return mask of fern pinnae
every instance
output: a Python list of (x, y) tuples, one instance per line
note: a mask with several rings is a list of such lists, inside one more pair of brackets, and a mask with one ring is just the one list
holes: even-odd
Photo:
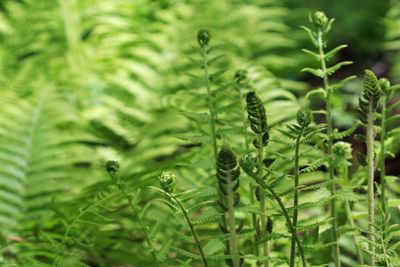
[(161, 192), (167, 202), (170, 202), (170, 205), (173, 206), (177, 205), (182, 212), (186, 221), (185, 221), (189, 228), (196, 245), (198, 249), (203, 263), (205, 267), (208, 267), (207, 259), (205, 255), (200, 241), (197, 235), (197, 233), (194, 227), (194, 223), (189, 215), (188, 211), (184, 206), (183, 202), (176, 196), (175, 192), (176, 188), (175, 179), (176, 179), (174, 174), (167, 172), (163, 172), (159, 177), (160, 188), (152, 187), (157, 191)]
[(380, 191), (381, 189), (381, 206), (384, 213), (386, 213), (386, 185), (385, 168), (386, 148), (387, 128), (388, 123), (392, 118), (398, 115), (391, 116), (393, 117), (388, 116), (390, 111), (393, 106), (400, 105), (400, 101), (387, 108), (386, 105), (391, 99), (393, 95), (394, 91), (391, 86), (389, 80), (385, 78), (381, 78), (379, 81), (379, 86), (382, 90), (380, 102), (381, 109), (380, 126), (380, 151), (379, 166), (381, 186)]
[[(349, 183), (349, 179), (348, 170), (351, 165), (350, 159), (352, 158), (352, 150), (351, 145), (352, 144), (340, 141), (334, 145), (335, 161), (335, 168), (339, 177), (340, 177), (340, 182), (343, 186), (347, 186)], [(356, 225), (354, 219), (352, 219), (352, 213), (350, 205), (348, 199), (344, 200), (346, 214), (352, 228), (356, 229)], [(353, 241), (356, 251), (359, 264), (364, 264), (364, 260), (360, 246), (358, 241), (359, 241), (357, 236), (353, 236)]]
[[(289, 214), (288, 210), (283, 203), (280, 197), (272, 187), (266, 183), (263, 179), (258, 176), (257, 172), (254, 172), (254, 160), (250, 156), (246, 154), (240, 160), (240, 165), (247, 175), (253, 178), (257, 184), (261, 187), (263, 191), (267, 191), (272, 194), (273, 198), (277, 201), (280, 208), (285, 218), (287, 225), (292, 236), (295, 240), (298, 247), (299, 251), (302, 261), (303, 267), (307, 267), (307, 260), (306, 260), (304, 248), (293, 225), (291, 220)], [(262, 193), (265, 194), (265, 192)]]
[[(257, 137), (253, 139), (253, 144), (257, 151), (257, 173), (258, 177), (263, 177), (264, 159), (263, 152), (264, 154), (264, 146), (268, 145), (269, 139), (269, 134), (267, 124), (266, 110), (261, 100), (254, 91), (247, 93), (246, 98), (247, 107), (248, 119), (250, 123), (250, 127)], [(260, 239), (267, 240), (266, 220), (266, 216), (261, 214), (260, 218), (261, 224), (261, 235)], [(261, 194), (259, 199), (260, 213), (265, 215), (266, 204), (265, 194)], [(263, 242), (263, 253), (265, 257), (269, 257), (269, 246), (268, 241)], [(264, 261), (264, 266), (267, 267), (269, 266), (269, 260)]]
[[(370, 70), (366, 70), (364, 80), (364, 90), (362, 95), (359, 99), (359, 107), (358, 111), (361, 122), (366, 123), (366, 133), (367, 155), (366, 159), (368, 176), (368, 214), (369, 232), (374, 233), (375, 229), (372, 224), (375, 222), (375, 207), (374, 184), (374, 172), (375, 168), (374, 157), (374, 114), (381, 94), (381, 90), (379, 86), (378, 81), (374, 73)], [(370, 265), (375, 267), (375, 248), (372, 244), (375, 240), (375, 234), (370, 234), (368, 239), (372, 242), (369, 244), (370, 258)]]
[[(307, 108), (303, 108), (298, 111), (297, 116), (297, 122), (300, 127), (296, 140), (295, 152), (294, 161), (295, 159), (294, 166), (295, 171), (294, 180), (294, 201), (293, 208), (294, 206), (293, 219), (293, 225), (294, 231), (298, 232), (297, 231), (298, 210), (297, 208), (298, 204), (299, 186), (299, 158), (300, 142), (305, 128), (311, 123), (312, 119), (312, 115), (311, 111)], [(295, 266), (296, 245), (296, 241), (293, 235), (291, 242), (290, 266)]]
[(107, 172), (108, 172), (114, 182), (122, 192), (127, 200), (132, 210), (133, 214), (138, 222), (143, 233), (148, 246), (150, 249), (151, 254), (156, 265), (160, 267), (161, 265), (154, 248), (152, 244), (147, 230), (138, 212), (138, 208), (135, 204), (135, 199), (133, 195), (129, 193), (126, 182), (120, 177), (119, 172), (119, 162), (111, 160), (107, 162), (105, 167)]

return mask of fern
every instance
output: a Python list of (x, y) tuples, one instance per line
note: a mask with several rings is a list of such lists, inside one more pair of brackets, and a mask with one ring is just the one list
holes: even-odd
[[(363, 238), (364, 241), (370, 244), (369, 249), (365, 248), (364, 251), (374, 258), (375, 262), (374, 261), (373, 266), (375, 263), (380, 266), (397, 266), (400, 264), (400, 260), (398, 256), (400, 247), (400, 241), (396, 242), (393, 238), (399, 231), (399, 224), (394, 224), (390, 225), (390, 215), (384, 214), (382, 209), (379, 209), (380, 213), (380, 219), (371, 225), (374, 229), (374, 232), (368, 231), (368, 233), (373, 235), (377, 239), (374, 240)], [(375, 248), (372, 251), (371, 247)]]
[[(263, 177), (264, 157), (263, 155), (264, 151), (264, 146), (268, 145), (269, 138), (269, 134), (267, 126), (267, 121), (265, 108), (260, 99), (254, 92), (249, 92), (246, 96), (248, 119), (250, 123), (250, 127), (254, 133), (256, 133), (257, 137), (253, 139), (253, 144), (257, 151), (257, 174), (259, 177)], [(260, 236), (256, 238), (263, 240), (267, 240), (267, 231), (266, 226), (267, 220), (265, 216), (261, 214), (260, 219), (261, 223), (261, 227)], [(260, 194), (260, 196), (257, 200), (259, 201), (260, 213), (263, 214), (265, 213), (265, 208), (266, 202), (264, 194)], [(269, 247), (267, 241), (263, 243), (263, 254), (265, 257), (269, 257)], [(269, 266), (269, 260), (263, 262), (265, 267)], [(257, 187), (255, 193), (261, 188)], [(255, 228), (259, 227), (256, 222)], [(256, 256), (258, 256), (258, 253), (256, 249)]]
[[(229, 233), (229, 254), (227, 250), (225, 253), (234, 256), (239, 256), (238, 239), (238, 233), (240, 233), (240, 228), (237, 229), (235, 223), (235, 209), (239, 204), (240, 196), (237, 191), (240, 184), (240, 180), (238, 180), (240, 173), (240, 168), (238, 167), (236, 157), (231, 149), (228, 145), (223, 145), (218, 153), (217, 162), (217, 177), (219, 188), (220, 199), (217, 203), (223, 213), (228, 213), (228, 220), (229, 230), (224, 227), (226, 226), (220, 223), (220, 229), (225, 233)], [(227, 260), (227, 264), (236, 267), (241, 266), (244, 262), (240, 262), (238, 258), (233, 258), (231, 262)]]
[[(328, 161), (329, 179), (334, 179), (333, 147), (334, 131), (332, 123), (332, 100), (331, 100), (333, 92), (339, 88), (343, 84), (339, 84), (331, 86), (329, 82), (329, 77), (336, 71), (343, 66), (351, 64), (353, 63), (349, 61), (340, 62), (333, 66), (328, 67), (327, 64), (338, 52), (347, 46), (342, 45), (337, 47), (326, 53), (324, 49), (326, 46), (326, 35), (330, 30), (334, 19), (329, 20), (323, 12), (316, 12), (311, 16), (310, 14), (310, 21), (316, 29), (314, 31), (306, 27), (303, 27), (307, 32), (311, 41), (317, 50), (316, 56), (318, 55), (317, 60), (319, 61), (321, 68), (317, 69), (306, 68), (302, 71), (307, 71), (318, 77), (323, 79), (324, 89), (324, 97), (326, 105), (327, 136), (328, 138), (328, 154), (329, 158)], [(334, 255), (335, 266), (340, 266), (340, 249), (337, 243), (338, 239), (338, 235), (337, 231), (338, 225), (335, 199), (333, 198), (330, 206), (331, 210), (331, 216), (335, 218), (332, 222), (332, 241), (335, 245), (333, 247), (333, 257)], [(337, 192), (333, 185), (331, 187), (331, 194), (333, 195)], [(347, 81), (351, 79), (348, 77)]]
[(363, 94), (359, 99), (360, 104), (358, 110), (361, 121), (366, 124), (367, 130), (366, 138), (367, 148), (367, 155), (366, 160), (368, 171), (368, 221), (370, 225), (369, 228), (370, 234), (369, 238), (371, 242), (369, 249), (372, 253), (370, 253), (370, 262), (371, 266), (375, 266), (375, 260), (374, 247), (372, 244), (375, 240), (374, 228), (373, 225), (375, 220), (374, 183), (374, 172), (375, 168), (374, 159), (374, 147), (373, 143), (374, 141), (374, 111), (376, 108), (381, 94), (381, 90), (378, 84), (378, 81), (373, 72), (366, 70), (364, 81), (364, 90)]

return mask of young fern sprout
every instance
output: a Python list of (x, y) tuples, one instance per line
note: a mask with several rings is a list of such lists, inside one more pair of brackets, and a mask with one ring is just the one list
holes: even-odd
[(225, 252), (233, 258), (225, 260), (229, 266), (238, 267), (243, 264), (243, 259), (239, 257), (239, 252), (238, 235), (243, 227), (243, 223), (236, 229), (235, 218), (235, 208), (239, 205), (240, 197), (239, 193), (237, 191), (240, 184), (239, 175), (240, 177), (240, 167), (238, 166), (236, 157), (229, 145), (225, 144), (224, 143), (218, 153), (217, 160), (217, 178), (218, 182), (220, 199), (217, 202), (218, 206), (224, 214), (227, 213), (228, 217), (228, 222), (229, 230), (221, 224), (219, 224), (221, 231), (226, 234), (229, 234), (229, 251)]
[[(254, 138), (252, 143), (257, 150), (257, 175), (260, 179), (264, 179), (263, 167), (264, 169), (264, 148), (268, 143), (269, 139), (269, 135), (267, 126), (267, 122), (266, 111), (264, 106), (260, 98), (253, 91), (246, 94), (247, 111), (251, 129), (257, 136)], [(262, 241), (263, 255), (267, 258), (269, 255), (269, 248), (267, 238), (268, 233), (266, 227), (267, 220), (266, 215), (266, 199), (265, 194), (260, 194), (260, 187), (258, 186), (255, 191), (257, 199), (259, 202), (260, 213), (261, 227), (260, 235), (258, 239)], [(264, 260), (264, 265), (265, 267), (269, 266), (269, 260)], [(259, 227), (257, 222), (255, 227)]]
[(378, 118), (380, 119), (380, 147), (379, 166), (381, 186), (380, 188), (381, 198), (381, 206), (384, 213), (386, 213), (387, 209), (386, 198), (386, 189), (385, 191), (386, 183), (385, 162), (385, 158), (389, 155), (393, 157), (396, 156), (386, 149), (386, 142), (393, 134), (393, 132), (396, 132), (398, 128), (390, 129), (388, 132), (387, 126), (389, 126), (396, 120), (400, 119), (400, 114), (391, 115), (390, 112), (392, 112), (396, 107), (400, 106), (400, 100), (390, 105), (387, 105), (392, 102), (396, 92), (400, 87), (400, 85), (391, 86), (389, 80), (385, 78), (381, 78), (379, 81), (379, 86), (381, 89), (381, 99), (380, 97), (381, 114), (378, 114)]
[[(246, 154), (240, 158), (240, 165), (245, 173), (255, 181), (260, 187), (259, 194), (265, 195), (267, 191), (272, 194), (273, 198), (277, 201), (280, 208), (285, 218), (287, 225), (292, 236), (295, 240), (298, 247), (300, 256), (301, 256), (303, 267), (307, 267), (307, 263), (303, 246), (293, 225), (288, 212), (280, 197), (276, 192), (271, 185), (265, 182), (265, 177), (260, 177), (257, 173), (255, 162), (254, 158)], [(269, 225), (267, 229), (272, 231), (272, 220), (266, 225)]]
[(204, 29), (199, 29), (197, 36), (198, 42), (201, 48), (201, 53), (203, 60), (202, 66), (204, 70), (204, 80), (205, 86), (207, 90), (207, 102), (209, 110), (210, 122), (211, 134), (213, 147), (214, 159), (215, 161), (217, 157), (217, 144), (216, 125), (216, 121), (215, 123), (216, 116), (214, 103), (211, 88), (211, 77), (209, 73), (209, 64), (207, 56), (211, 50), (207, 47), (210, 40), (211, 36), (208, 30)]
[[(335, 143), (333, 148), (335, 156), (335, 168), (340, 181), (339, 183), (343, 186), (348, 186), (349, 182), (349, 176), (348, 172), (349, 168), (352, 164), (350, 160), (352, 159), (352, 151), (351, 144), (341, 141)], [(364, 260), (360, 246), (358, 240), (359, 242), (358, 238), (355, 234), (353, 237), (353, 242), (356, 250), (358, 262), (361, 264), (364, 264)], [(356, 230), (356, 225), (352, 217), (352, 213), (350, 205), (349, 200), (345, 200), (345, 206), (346, 214), (351, 226)]]
[[(250, 152), (249, 151), (249, 139), (247, 130), (248, 126), (247, 121), (246, 107), (245, 104), (244, 97), (242, 89), (248, 86), (247, 70), (243, 69), (240, 69), (236, 71), (234, 78), (236, 83), (236, 88), (238, 92), (241, 105), (242, 124), (246, 153)], [(255, 188), (254, 183), (250, 183), (249, 187), (250, 197), (250, 201), (253, 206), (255, 203)], [(259, 252), (258, 237), (256, 233), (254, 237), (253, 248), (255, 256), (259, 256)], [(256, 214), (252, 213), (252, 226), (257, 234), (257, 218)]]
[(248, 81), (247, 74), (248, 74), (247, 70), (243, 69), (238, 69), (240, 70), (237, 70), (234, 76), (234, 77), (236, 84), (236, 89), (238, 92), (241, 105), (242, 122), (244, 141), (245, 142), (246, 154), (249, 150), (249, 139), (247, 131), (247, 127), (246, 110), (243, 94), (242, 89), (246, 87), (248, 83)]
[(367, 155), (366, 160), (367, 164), (368, 182), (368, 207), (369, 237), (369, 249), (372, 253), (370, 255), (370, 266), (375, 266), (375, 254), (374, 256), (375, 248), (372, 242), (375, 242), (375, 229), (373, 225), (375, 218), (375, 210), (374, 187), (374, 172), (375, 168), (374, 157), (374, 140), (375, 136), (374, 129), (375, 110), (377, 106), (380, 97), (381, 91), (376, 77), (372, 71), (366, 69), (364, 80), (364, 90), (362, 96), (359, 97), (359, 110), (358, 108), (359, 117), (362, 123), (366, 124), (366, 135)]
[(111, 177), (112, 181), (116, 184), (123, 194), (131, 208), (134, 216), (138, 223), (143, 233), (148, 246), (150, 249), (151, 254), (156, 265), (160, 267), (161, 265), (156, 253), (153, 247), (149, 236), (148, 231), (141, 218), (138, 207), (136, 204), (136, 200), (134, 196), (129, 192), (128, 187), (125, 181), (120, 177), (119, 172), (119, 162), (110, 160), (106, 163), (105, 167), (107, 171)]
[[(366, 248), (364, 249), (369, 255), (374, 254), (378, 266), (388, 266), (386, 267), (399, 266), (400, 264), (400, 257), (399, 259), (400, 251), (400, 241), (395, 239), (394, 237), (397, 236), (400, 230), (400, 224), (390, 224), (390, 214), (385, 214), (379, 205), (377, 208), (380, 216), (374, 224), (372, 224), (375, 230), (376, 241), (372, 245), (377, 249), (373, 252)], [(362, 236), (362, 238), (369, 243), (371, 241)]]
[[(305, 129), (308, 127), (312, 120), (312, 115), (311, 111), (307, 108), (301, 108), (297, 113), (297, 121), (298, 125), (291, 125), (290, 128), (297, 133), (296, 143), (295, 148), (295, 163), (294, 161), (295, 166), (294, 187), (294, 202), (293, 223), (294, 231), (298, 232), (297, 231), (298, 211), (299, 182), (299, 157), (300, 143)], [(296, 250), (296, 242), (295, 237), (292, 237), (291, 243), (290, 266), (294, 266), (295, 262)]]
[(386, 201), (385, 186), (386, 182), (385, 171), (385, 162), (386, 152), (385, 145), (387, 116), (386, 105), (387, 97), (391, 98), (387, 94), (389, 93), (390, 85), (389, 79), (384, 78), (379, 79), (379, 86), (382, 90), (381, 99), (381, 109), (382, 107), (381, 114), (380, 139), (381, 147), (379, 163), (380, 176), (381, 184), (381, 205), (383, 213), (386, 213)]
[[(304, 52), (314, 57), (320, 64), (320, 68), (316, 69), (312, 68), (305, 68), (302, 70), (310, 73), (313, 75), (323, 79), (323, 88), (316, 89), (308, 93), (307, 96), (314, 94), (322, 94), (326, 104), (326, 110), (320, 112), (325, 114), (327, 125), (327, 138), (328, 136), (327, 152), (329, 157), (328, 162), (329, 179), (334, 181), (334, 169), (333, 140), (334, 138), (333, 133), (334, 131), (332, 121), (332, 105), (331, 101), (333, 93), (344, 85), (344, 83), (356, 77), (355, 76), (351, 76), (335, 84), (330, 84), (328, 77), (334, 73), (343, 66), (351, 64), (353, 62), (349, 61), (340, 62), (330, 67), (326, 64), (341, 50), (348, 45), (341, 45), (327, 52), (323, 49), (326, 47), (326, 35), (330, 30), (334, 19), (329, 20), (323, 12), (318, 11), (311, 15), (309, 19), (316, 30), (312, 30), (303, 26), (303, 27), (307, 32), (312, 43), (318, 51), (314, 52), (303, 48)], [(336, 206), (336, 198), (332, 198), (330, 205), (331, 216), (333, 219), (331, 229), (332, 242), (336, 242), (333, 246), (333, 255), (335, 266), (337, 267), (341, 265), (340, 260), (340, 248), (338, 242), (338, 226)], [(336, 193), (335, 185), (333, 182), (330, 187), (331, 194), (333, 197)]]
[[(206, 88), (207, 94), (207, 102), (210, 120), (210, 125), (212, 144), (214, 157), (214, 161), (216, 169), (217, 157), (218, 149), (216, 127), (216, 114), (214, 102), (214, 97), (212, 93), (211, 86), (211, 81), (223, 72), (223, 70), (217, 71), (211, 75), (209, 72), (209, 66), (211, 62), (220, 57), (221, 56), (216, 56), (208, 61), (208, 54), (216, 47), (209, 47), (208, 45), (211, 38), (210, 32), (205, 29), (200, 29), (197, 34), (197, 39), (201, 49), (201, 54), (203, 59), (202, 63), (202, 67), (204, 71), (204, 84)], [(221, 225), (226, 228), (227, 224), (226, 217), (221, 215)], [(219, 200), (222, 201), (222, 199)]]
[(208, 263), (200, 241), (198, 237), (191, 218), (188, 211), (184, 206), (182, 201), (179, 199), (177, 194), (175, 194), (176, 184), (176, 178), (174, 174), (167, 172), (163, 172), (159, 177), (159, 182), (161, 188), (153, 187), (152, 188), (160, 192), (166, 201), (165, 203), (174, 211), (179, 208), (182, 212), (184, 216), (189, 227), (190, 231), (198, 249), (203, 263), (205, 267), (207, 267)]

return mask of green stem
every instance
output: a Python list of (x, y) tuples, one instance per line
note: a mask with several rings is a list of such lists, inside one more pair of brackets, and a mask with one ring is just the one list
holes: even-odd
[(381, 209), (381, 222), (382, 220), (380, 231), (380, 239), (383, 253), (385, 260), (386, 266), (390, 266), (389, 259), (390, 258), (387, 254), (386, 247), (387, 243), (386, 245), (384, 239), (385, 223), (385, 219), (383, 211)]
[[(333, 144), (332, 133), (333, 131), (331, 113), (331, 92), (328, 79), (327, 70), (325, 59), (325, 56), (323, 48), (322, 31), (318, 30), (318, 36), (319, 52), (321, 59), (321, 65), (324, 75), (323, 79), (324, 85), (325, 90), (327, 94), (326, 99), (326, 118), (327, 124), (328, 146), (328, 152), (329, 160), (328, 158), (329, 179), (332, 180), (334, 179), (334, 165)], [(340, 248), (338, 242), (338, 226), (337, 219), (336, 202), (336, 198), (332, 198), (330, 202), (331, 214), (332, 219), (331, 235), (332, 241), (336, 243), (333, 246), (333, 253), (335, 265), (337, 267), (341, 267), (340, 258)], [(335, 183), (332, 183), (330, 187), (331, 194), (333, 197), (336, 193)]]
[[(262, 249), (263, 247), (263, 254), (265, 257), (269, 257), (269, 248), (267, 239), (266, 218), (266, 199), (264, 194), (261, 194), (260, 199), (260, 210), (261, 216), (260, 214), (261, 226), (261, 239), (263, 242)], [(263, 151), (264, 147), (263, 142), (262, 133), (258, 133), (260, 134), (257, 134), (258, 150), (257, 156), (258, 158), (258, 164), (257, 173), (258, 177), (263, 177)], [(264, 267), (269, 267), (269, 259), (268, 259), (264, 261)], [(261, 125), (261, 121), (259, 121), (257, 125)]]
[(213, 146), (214, 158), (215, 162), (216, 162), (218, 150), (217, 152), (216, 128), (215, 125), (215, 113), (213, 99), (211, 94), (210, 79), (208, 71), (207, 50), (207, 46), (203, 45), (205, 46), (202, 46), (203, 66), (204, 70), (205, 83), (207, 91), (207, 100), (209, 108), (210, 118), (210, 125), (212, 138)]
[[(301, 136), (302, 136), (304, 129), (304, 127), (302, 127), (298, 135), (296, 140), (295, 155), (295, 178), (294, 203), (293, 224), (294, 230), (297, 234), (298, 207), (298, 202), (299, 188), (298, 190), (299, 182), (299, 152)], [(291, 246), (290, 262), (290, 266), (293, 267), (295, 263), (296, 247), (296, 245), (294, 237), (292, 237)]]
[[(227, 188), (227, 193), (228, 193), (227, 197), (228, 201), (228, 214), (229, 228), (230, 234), (229, 241), (230, 255), (234, 255), (235, 256), (239, 255), (238, 244), (238, 237), (236, 232), (235, 221), (235, 214), (234, 197), (232, 181), (230, 173), (228, 171)], [(235, 267), (239, 267), (240, 258), (235, 257), (231, 260), (233, 261), (233, 266)]]
[[(216, 169), (217, 155), (218, 151), (217, 150), (217, 140), (216, 136), (215, 117), (215, 113), (213, 99), (211, 93), (210, 79), (208, 71), (207, 49), (207, 48), (206, 44), (201, 47), (201, 51), (203, 59), (204, 78), (207, 91), (207, 101), (209, 109), (211, 134), (213, 146), (214, 159), (215, 167)], [(222, 226), (226, 227), (227, 223), (225, 214), (224, 214), (222, 215), (221, 216), (221, 220)], [(223, 200), (221, 194), (219, 197), (221, 202)]]
[(278, 194), (275, 191), (272, 187), (267, 184), (260, 178), (259, 178), (257, 174), (251, 172), (247, 172), (247, 174), (251, 176), (264, 190), (268, 190), (273, 196), (278, 203), (286, 220), (286, 222), (289, 228), (289, 230), (296, 242), (299, 250), (300, 255), (302, 259), (303, 267), (307, 267), (307, 263), (303, 246), (297, 234), (290, 218), (287, 210)]
[[(371, 233), (375, 233), (375, 229), (373, 225), (374, 221), (374, 149), (373, 118), (374, 114), (372, 104), (372, 99), (369, 104), (369, 111), (367, 115), (367, 132), (366, 136), (367, 142), (367, 159), (368, 167), (367, 165), (368, 177), (368, 214), (369, 230)], [(375, 248), (373, 244), (375, 241), (375, 236), (370, 233), (369, 238), (371, 242), (369, 245), (369, 249), (372, 253), (370, 255), (370, 266), (375, 266), (375, 255), (374, 257)]]
[(118, 186), (123, 193), (129, 204), (133, 212), (133, 214), (139, 225), (145, 237), (145, 239), (148, 245), (151, 249), (150, 251), (152, 255), (154, 262), (155, 260), (156, 265), (160, 267), (161, 265), (156, 254), (151, 242), (145, 226), (142, 220), (135, 207), (134, 200), (132, 194), (129, 194), (124, 185), (123, 186), (120, 182), (116, 182)]
[(385, 126), (386, 120), (386, 95), (384, 91), (381, 95), (382, 107), (382, 112), (381, 110), (382, 115), (381, 120), (381, 132), (380, 137), (381, 149), (380, 162), (379, 160), (380, 168), (381, 192), (381, 204), (383, 213), (386, 214), (386, 210), (385, 191), (385, 185), (386, 181), (385, 174), (385, 146), (386, 130)]
[[(362, 252), (358, 244), (357, 236), (353, 236), (353, 240), (355, 247), (357, 255), (358, 260), (361, 265), (365, 264), (364, 263), (364, 261), (363, 257)], [(349, 203), (350, 202), (346, 200), (345, 205), (347, 218), (348, 218), (350, 223), (353, 228), (357, 228), (356, 227), (354, 220), (351, 218), (352, 214), (351, 209)]]
[[(246, 152), (246, 154), (249, 150), (249, 143), (247, 129), (247, 123), (246, 110), (244, 102), (245, 101), (242, 93), (240, 85), (237, 87), (240, 98), (242, 117), (242, 122), (244, 137)], [(254, 184), (251, 182), (249, 186), (250, 197), (250, 201), (253, 206), (255, 204), (255, 200), (254, 196), (255, 190)], [(255, 256), (259, 256), (259, 248), (258, 243), (257, 245), (258, 239), (257, 234), (255, 234), (254, 237), (253, 248)], [(256, 231), (257, 227), (257, 218), (256, 214), (252, 213), (252, 225), (254, 230)]]
[(200, 242), (198, 238), (192, 222), (186, 210), (180, 200), (171, 194), (169, 194), (176, 202), (178, 204), (182, 211), (185, 217), (188, 224), (193, 237), (196, 244), (199, 250), (203, 263), (205, 267), (209, 267), (208, 266), (207, 260), (204, 253)]
[(242, 117), (242, 124), (244, 137), (246, 152), (246, 154), (249, 150), (249, 142), (247, 130), (247, 121), (246, 110), (244, 102), (245, 102), (241, 89), (240, 85), (239, 84), (237, 88), (240, 98), (241, 107)]

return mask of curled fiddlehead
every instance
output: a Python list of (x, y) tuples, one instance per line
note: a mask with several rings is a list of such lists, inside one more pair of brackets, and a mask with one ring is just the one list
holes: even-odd
[(372, 71), (368, 70), (365, 71), (364, 84), (364, 90), (362, 96), (359, 97), (359, 110), (358, 108), (359, 116), (360, 120), (364, 123), (367, 124), (367, 117), (369, 112), (375, 110), (377, 106), (381, 91), (379, 86), (378, 85), (378, 80)]
[[(267, 146), (269, 139), (269, 135), (267, 123), (266, 111), (264, 106), (261, 100), (254, 91), (247, 93), (246, 98), (248, 118), (250, 123), (250, 127), (257, 137), (253, 139), (253, 144), (257, 151), (257, 172), (258, 177), (263, 177), (264, 159), (264, 147)], [(265, 195), (259, 193), (261, 188), (257, 187), (255, 191), (257, 199), (259, 202), (260, 212), (261, 230), (258, 235), (258, 239), (263, 241), (263, 252), (264, 256), (269, 257), (269, 248), (267, 238), (268, 233), (266, 227), (267, 220), (265, 215), (266, 203)], [(264, 266), (267, 267), (269, 266), (269, 260), (264, 260)], [(256, 225), (256, 229), (260, 228), (260, 226)]]
[[(268, 144), (269, 136), (267, 125), (266, 111), (264, 107), (260, 98), (253, 92), (249, 92), (246, 97), (248, 117), (250, 124), (251, 129), (257, 134), (262, 136), (262, 146), (266, 146)], [(253, 145), (257, 148), (260, 148), (260, 142), (256, 137), (253, 141)]]
[(238, 165), (236, 157), (229, 145), (223, 144), (217, 155), (217, 179), (218, 181), (220, 198), (217, 202), (219, 207), (224, 213), (228, 213), (228, 222), (229, 230), (225, 228), (225, 226), (221, 224), (219, 225), (222, 232), (229, 233), (229, 254), (233, 257), (225, 262), (229, 265), (236, 267), (241, 266), (243, 260), (238, 258), (239, 253), (238, 242), (238, 234), (242, 227), (236, 228), (235, 221), (235, 208), (239, 205), (240, 195), (237, 191), (240, 185), (239, 175), (240, 177), (240, 168)]
[(186, 220), (186, 222), (189, 227), (190, 231), (198, 249), (203, 263), (205, 267), (208, 267), (208, 262), (199, 239), (196, 231), (194, 227), (194, 224), (187, 208), (186, 209), (183, 202), (179, 196), (185, 195), (185, 192), (177, 194), (175, 193), (176, 185), (176, 176), (172, 173), (164, 171), (158, 178), (159, 182), (161, 188), (153, 187), (152, 188), (160, 192), (165, 200), (164, 203), (167, 204), (170, 209), (175, 212), (180, 209), (182, 213)]
[(358, 111), (360, 120), (366, 125), (366, 133), (367, 155), (366, 159), (368, 176), (368, 218), (370, 235), (369, 236), (370, 243), (369, 244), (369, 250), (373, 252), (370, 255), (370, 265), (375, 267), (375, 257), (374, 253), (375, 249), (373, 245), (375, 241), (375, 229), (373, 226), (375, 218), (375, 210), (374, 187), (374, 172), (375, 168), (374, 159), (374, 114), (380, 97), (381, 91), (378, 82), (378, 80), (373, 72), (369, 70), (366, 70), (364, 80), (364, 90), (362, 95), (359, 99), (359, 107)]
[(135, 203), (135, 199), (133, 195), (129, 192), (128, 187), (125, 181), (120, 177), (119, 172), (120, 164), (116, 161), (111, 160), (106, 163), (105, 167), (110, 176), (113, 181), (118, 187), (122, 192), (124, 196), (127, 200), (132, 210), (133, 214), (135, 218), (138, 222), (143, 233), (145, 237), (146, 242), (149, 248), (156, 266), (161, 266), (160, 262), (154, 249), (148, 233), (148, 231), (142, 220), (137, 206)]

